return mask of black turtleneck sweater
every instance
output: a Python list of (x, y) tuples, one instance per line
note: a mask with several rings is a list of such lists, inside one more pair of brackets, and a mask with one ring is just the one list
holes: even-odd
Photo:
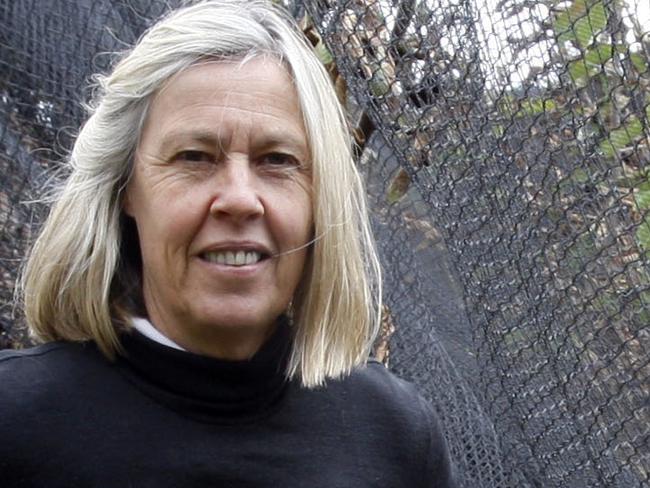
[(7, 488), (105, 487), (110, 488), (241, 488), (280, 487), (284, 488), (453, 487), (444, 439), (429, 407), (409, 384), (394, 377), (381, 365), (372, 363), (341, 380), (330, 380), (324, 388), (309, 390), (283, 379), (290, 341), (288, 327), (281, 327), (250, 361), (223, 361), (165, 347), (135, 332), (122, 338), (125, 353), (114, 362), (107, 361), (92, 343), (53, 343), (21, 351), (0, 351), (0, 487)]

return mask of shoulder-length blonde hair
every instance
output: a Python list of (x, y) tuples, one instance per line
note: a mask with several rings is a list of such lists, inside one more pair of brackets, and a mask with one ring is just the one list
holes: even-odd
[(94, 340), (109, 359), (120, 349), (118, 329), (128, 326), (128, 316), (139, 312), (140, 280), (139, 248), (135, 231), (122, 212), (122, 197), (132, 170), (135, 150), (151, 98), (174, 74), (204, 59), (237, 59), (261, 54), (275, 56), (288, 68), (298, 94), (312, 157), (312, 189), (315, 239), (299, 290), (293, 300), (295, 339), (287, 374), (309, 387), (322, 384), (326, 378), (342, 376), (366, 360), (379, 325), (381, 302), (381, 282), (380, 269), (369, 225), (362, 182), (354, 164), (346, 120), (326, 71), (289, 17), (272, 5), (269, 1), (203, 1), (171, 13), (148, 30), (134, 48), (126, 53), (108, 76), (98, 77), (98, 89), (89, 106), (90, 116), (77, 137), (69, 159), (71, 173), (56, 196), (49, 215), (25, 265), (22, 282), (25, 315), (33, 335), (39, 341), (65, 340), (72, 341)]

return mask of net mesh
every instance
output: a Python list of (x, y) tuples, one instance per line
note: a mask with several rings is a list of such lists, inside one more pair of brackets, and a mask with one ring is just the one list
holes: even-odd
[[(417, 383), (439, 413), (463, 487), (642, 487), (650, 485), (650, 281), (648, 262), (650, 247), (650, 17), (645, 0), (380, 0), (320, 1), (284, 2), (308, 36), (333, 77), (341, 99), (346, 103), (359, 147), (359, 166), (365, 179), (386, 280), (384, 327), (378, 351), (393, 370)], [(81, 103), (88, 96), (89, 74), (107, 69), (113, 53), (132, 43), (153, 19), (177, 2), (148, 0), (6, 0), (0, 1), (0, 266), (1, 277), (0, 347), (19, 347), (27, 342), (20, 313), (12, 308), (12, 287), (26, 247), (47, 208), (28, 204), (61, 172), (58, 165), (84, 116)]]

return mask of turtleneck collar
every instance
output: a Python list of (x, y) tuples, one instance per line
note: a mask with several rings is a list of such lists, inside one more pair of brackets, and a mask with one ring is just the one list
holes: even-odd
[(117, 365), (130, 381), (150, 397), (182, 414), (204, 422), (217, 423), (231, 423), (251, 421), (274, 411), (283, 395), (287, 385), (285, 373), (291, 346), (291, 330), (286, 318), (281, 318), (273, 334), (251, 359), (238, 361), (223, 360), (195, 354), (166, 346), (147, 337), (136, 330), (124, 334), (121, 338), (124, 351), (118, 359)]

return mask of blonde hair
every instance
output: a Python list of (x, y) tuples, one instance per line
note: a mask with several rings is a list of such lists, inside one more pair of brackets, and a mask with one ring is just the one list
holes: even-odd
[(89, 107), (90, 117), (80, 131), (68, 161), (72, 171), (55, 198), (48, 217), (25, 265), (22, 282), (24, 309), (33, 336), (40, 341), (64, 340), (73, 341), (94, 340), (109, 359), (120, 349), (118, 328), (125, 326), (136, 305), (129, 303), (130, 295), (142, 293), (132, 287), (139, 257), (131, 255), (138, 242), (134, 230), (126, 225), (121, 206), (123, 192), (132, 170), (133, 156), (152, 96), (176, 73), (204, 59), (236, 59), (260, 54), (276, 56), (288, 68), (298, 94), (311, 151), (314, 229), (315, 237), (304, 274), (293, 300), (294, 342), (287, 375), (298, 378), (307, 387), (319, 386), (326, 379), (344, 375), (366, 360), (380, 322), (381, 296), (381, 273), (368, 221), (362, 182), (354, 165), (345, 116), (325, 70), (290, 18), (269, 1), (202, 1), (171, 13), (147, 31), (133, 49), (126, 53), (108, 76), (98, 77), (98, 89)]

